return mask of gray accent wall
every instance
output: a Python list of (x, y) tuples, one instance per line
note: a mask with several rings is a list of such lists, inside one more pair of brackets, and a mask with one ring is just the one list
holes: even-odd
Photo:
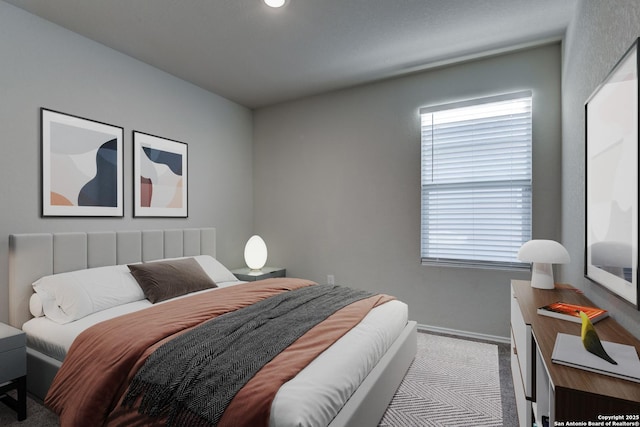
[[(10, 233), (182, 228), (187, 227), (217, 227), (218, 259), (232, 268), (242, 266), (244, 241), (250, 236), (253, 225), (252, 178), (252, 112), (248, 109), (37, 17), (0, 0), (0, 122), (2, 155), (0, 162), (0, 322), (8, 320), (8, 237)], [(124, 127), (124, 218), (41, 218), (40, 135), (40, 111), (42, 107)], [(188, 143), (189, 166), (189, 219), (132, 218), (132, 129)], [(197, 51), (192, 58), (197, 62)]]
[(326, 284), (328, 275), (335, 275), (335, 283), (392, 294), (409, 304), (410, 318), (423, 325), (498, 337), (509, 337), (509, 280), (529, 278), (529, 271), (500, 270), (423, 266), (420, 261), (420, 107), (528, 89), (533, 90), (534, 237), (560, 240), (560, 207), (561, 145), (560, 100), (561, 48), (557, 43), (535, 48), (431, 70), (404, 77), (334, 92), (259, 109), (254, 112), (254, 193), (255, 231), (263, 236), (269, 248), (269, 264), (287, 268), (287, 275), (303, 276)]
[(611, 1), (581, 0), (566, 36), (563, 63), (562, 86), (563, 157), (562, 168), (562, 241), (571, 254), (572, 263), (562, 267), (561, 273), (564, 280), (581, 288), (594, 303), (610, 311), (612, 316), (633, 334), (640, 339), (640, 312), (630, 305), (584, 277), (585, 213), (585, 122), (584, 105), (587, 99), (640, 34), (640, 3), (636, 0), (617, 0)]
[[(563, 44), (552, 44), (429, 70), (402, 77), (271, 106), (252, 111), (14, 7), (0, 0), (0, 147), (0, 322), (8, 319), (8, 237), (9, 233), (201, 227), (215, 226), (218, 231), (218, 257), (231, 268), (241, 266), (244, 241), (254, 232), (262, 235), (269, 246), (269, 265), (287, 268), (287, 275), (305, 277), (324, 283), (331, 274), (337, 283), (392, 294), (409, 303), (410, 317), (422, 325), (499, 337), (509, 337), (509, 280), (529, 278), (527, 271), (473, 269), (421, 266), (419, 250), (420, 214), (419, 107), (531, 88), (534, 96), (534, 237), (560, 240), (570, 252), (572, 263), (557, 267), (558, 279), (573, 284), (640, 338), (640, 312), (584, 277), (584, 102), (640, 33), (640, 3), (635, 0), (581, 0)], [(40, 111), (43, 107), (125, 127), (125, 218), (40, 218)], [(132, 171), (131, 134), (133, 129), (185, 142), (189, 145), (189, 219), (132, 218)]]

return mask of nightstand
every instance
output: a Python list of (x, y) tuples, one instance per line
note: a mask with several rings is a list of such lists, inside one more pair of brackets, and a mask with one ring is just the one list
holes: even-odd
[(248, 268), (243, 268), (232, 270), (232, 272), (238, 280), (249, 281), (253, 281), (277, 277), (286, 277), (286, 268), (264, 267), (258, 271), (252, 270)]
[[(27, 413), (26, 402), (27, 398), (26, 393), (26, 337), (24, 332), (20, 330), (0, 322), (0, 401), (4, 403), (17, 412), (17, 419), (20, 421), (26, 419)], [(13, 389), (17, 389), (17, 399), (5, 394)]]

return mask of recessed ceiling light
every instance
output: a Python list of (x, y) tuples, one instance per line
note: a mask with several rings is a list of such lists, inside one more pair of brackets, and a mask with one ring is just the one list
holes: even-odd
[(284, 6), (287, 1), (288, 0), (264, 0), (264, 3), (268, 6), (269, 6), (273, 8), (279, 8), (283, 6)]

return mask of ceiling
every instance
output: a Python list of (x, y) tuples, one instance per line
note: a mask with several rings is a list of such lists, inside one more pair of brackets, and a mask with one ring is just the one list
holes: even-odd
[(464, 59), (560, 39), (564, 33), (579, 0), (291, 0), (282, 9), (272, 9), (257, 0), (4, 0), (9, 3), (247, 107), (255, 108), (314, 94), (374, 81)]

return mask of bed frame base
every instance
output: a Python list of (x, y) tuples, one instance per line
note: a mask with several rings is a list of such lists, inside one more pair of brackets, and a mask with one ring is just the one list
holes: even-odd
[[(409, 321), (397, 339), (332, 421), (328, 427), (345, 427), (350, 426), (373, 427), (378, 425), (383, 416), (385, 411), (413, 360), (417, 351), (417, 326), (415, 321)], [(52, 382), (62, 362), (27, 347), (27, 364), (28, 368), (27, 387), (30, 394), (38, 400), (43, 401)]]
[(48, 356), (27, 347), (27, 369), (28, 373), (27, 380), (27, 389), (32, 396), (41, 401), (43, 401), (52, 382), (57, 372), (61, 365), (61, 362)]
[(417, 352), (417, 325), (415, 321), (409, 321), (399, 336), (382, 358), (357, 389), (328, 427), (345, 427), (349, 426), (374, 427), (378, 425), (412, 362)]

